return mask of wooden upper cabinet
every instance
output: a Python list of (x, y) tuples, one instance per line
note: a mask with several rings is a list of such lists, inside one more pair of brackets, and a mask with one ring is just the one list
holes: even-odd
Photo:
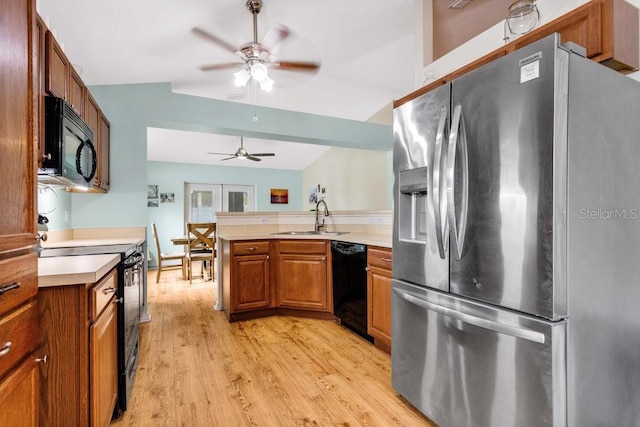
[(83, 82), (78, 74), (73, 67), (70, 67), (70, 74), (68, 94), (68, 102), (76, 111), (81, 117), (84, 117), (85, 91), (85, 87)]
[(34, 77), (33, 81), (34, 95), (33, 137), (37, 160), (37, 167), (41, 168), (45, 154), (44, 143), (45, 134), (44, 129), (45, 118), (44, 113), (45, 79), (45, 73), (44, 66), (45, 62), (46, 40), (46, 35), (47, 29), (46, 25), (39, 15), (36, 14), (33, 36), (32, 56), (34, 60), (33, 65), (33, 71)]
[(637, 70), (639, 66), (639, 16), (638, 9), (623, 0), (593, 0), (520, 38), (506, 46), (510, 52), (555, 32), (559, 33), (561, 37), (561, 43), (573, 42), (585, 48), (587, 57), (617, 71), (627, 73)]
[(67, 92), (70, 76), (69, 72), (70, 64), (67, 58), (51, 32), (46, 32), (45, 75), (45, 86), (46, 92), (53, 96), (67, 99)]
[(556, 32), (560, 34), (561, 43), (573, 42), (585, 48), (587, 57), (617, 71), (628, 73), (636, 70), (640, 67), (639, 16), (638, 9), (623, 0), (593, 0), (528, 33), (447, 75), (393, 102), (394, 109), (430, 91), (435, 88), (509, 53)]
[(100, 116), (99, 107), (97, 103), (89, 91), (87, 90), (85, 93), (85, 100), (84, 107), (85, 111), (84, 120), (89, 128), (90, 128), (93, 134), (94, 142), (97, 137), (99, 133), (99, 124)]
[(99, 111), (98, 131), (98, 135), (93, 137), (97, 142), (96, 148), (97, 150), (98, 162), (96, 176), (96, 186), (105, 191), (109, 190), (110, 186), (110, 123), (102, 111)]

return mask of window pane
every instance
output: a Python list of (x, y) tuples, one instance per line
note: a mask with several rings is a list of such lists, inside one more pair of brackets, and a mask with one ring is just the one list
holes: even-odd
[(248, 196), (246, 192), (234, 192), (230, 191), (228, 194), (229, 204), (229, 212), (245, 212), (248, 204)]
[(190, 217), (192, 222), (214, 222), (213, 195), (212, 191), (191, 191), (190, 210)]

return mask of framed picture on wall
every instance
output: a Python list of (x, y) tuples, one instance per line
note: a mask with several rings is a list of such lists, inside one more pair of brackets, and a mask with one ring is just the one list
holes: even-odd
[(157, 207), (159, 206), (158, 199), (148, 199), (148, 207)]
[(175, 194), (173, 193), (160, 193), (160, 202), (163, 203), (174, 203), (175, 201)]
[(271, 204), (288, 204), (288, 189), (272, 189), (271, 188), (270, 193)]
[(158, 185), (148, 185), (148, 199), (157, 199), (158, 197)]

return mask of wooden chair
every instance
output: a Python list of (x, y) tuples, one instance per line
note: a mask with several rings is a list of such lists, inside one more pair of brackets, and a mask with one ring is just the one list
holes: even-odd
[(195, 262), (202, 262), (202, 274), (205, 275), (205, 280), (209, 280), (205, 274), (205, 271), (213, 281), (214, 273), (214, 261), (217, 256), (215, 247), (216, 241), (216, 223), (187, 223), (187, 234), (188, 240), (186, 260), (187, 258), (187, 271), (190, 283), (192, 283), (193, 271), (193, 266)]
[[(158, 264), (157, 270), (156, 283), (159, 282), (162, 271), (172, 269), (179, 267), (182, 269), (183, 280), (186, 276), (186, 255), (184, 252), (176, 253), (166, 254), (162, 252), (158, 235), (156, 224), (152, 222), (151, 224), (153, 235), (157, 250)], [(180, 260), (180, 265), (169, 264), (169, 265), (162, 263), (169, 261), (175, 261)]]

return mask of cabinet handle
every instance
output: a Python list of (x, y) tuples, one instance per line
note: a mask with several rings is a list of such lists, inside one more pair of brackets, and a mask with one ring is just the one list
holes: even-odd
[(124, 301), (123, 297), (119, 297), (121, 298), (115, 298), (114, 301), (116, 303), (120, 303), (120, 304), (124, 303)]
[(385, 262), (390, 263), (392, 262), (392, 259), (388, 258), (381, 258), (381, 260)]
[(112, 287), (107, 287), (109, 288), (105, 288), (103, 291), (104, 294), (107, 295), (111, 293), (115, 293), (116, 292), (116, 288)]
[(370, 268), (369, 267), (365, 267), (365, 271), (369, 272), (370, 270)]
[(11, 290), (20, 288), (20, 282), (14, 282), (14, 283), (0, 287), (0, 295), (2, 295), (7, 292)]
[(46, 154), (43, 154), (42, 157), (43, 160), (51, 160), (52, 157), (50, 153)]
[(252, 252), (257, 250), (259, 248), (255, 247), (250, 247), (246, 248), (247, 251), (251, 251)]
[(35, 361), (39, 363), (46, 364), (48, 363), (48, 355), (46, 354), (41, 358), (36, 358)]
[(265, 258), (267, 261), (269, 259), (269, 255), (268, 254)]
[(5, 342), (0, 350), (0, 357), (7, 355), (10, 351), (11, 350), (12, 342), (8, 341), (9, 342)]

